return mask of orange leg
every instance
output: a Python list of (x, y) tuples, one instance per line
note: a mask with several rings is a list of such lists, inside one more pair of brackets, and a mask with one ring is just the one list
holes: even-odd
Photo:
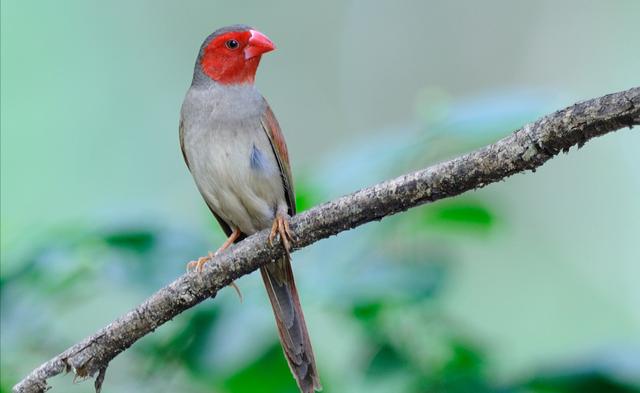
[(189, 262), (187, 265), (187, 271), (191, 271), (194, 270), (200, 273), (204, 267), (204, 265), (212, 259), (221, 252), (225, 250), (237, 240), (241, 234), (241, 233), (238, 229), (234, 229), (230, 236), (226, 240), (220, 248), (213, 253), (209, 252), (207, 256), (201, 257), (198, 260)]
[(291, 230), (290, 232), (288, 217), (279, 215), (274, 219), (269, 237), (269, 241), (270, 245), (273, 245), (273, 240), (277, 234), (280, 238), (286, 251), (289, 252), (291, 248), (291, 242), (293, 242), (293, 236)]

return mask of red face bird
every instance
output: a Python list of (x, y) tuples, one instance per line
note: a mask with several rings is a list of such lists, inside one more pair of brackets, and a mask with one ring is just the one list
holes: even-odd
[(213, 80), (223, 84), (234, 84), (253, 83), (262, 54), (274, 50), (275, 47), (268, 37), (258, 31), (249, 29), (245, 31), (233, 31), (222, 34), (212, 39), (204, 48), (201, 61), (202, 71)]
[[(192, 83), (182, 105), (180, 127), (180, 143), (185, 160), (206, 203), (228, 237), (227, 241), (215, 253), (220, 252), (238, 240), (264, 229), (271, 228), (270, 241), (278, 234), (287, 252), (286, 256), (262, 268), (261, 273), (274, 313), (280, 338), (286, 359), (301, 391), (311, 393), (321, 388), (313, 353), (291, 268), (289, 252), (291, 237), (287, 219), (296, 212), (292, 177), (285, 141), (273, 112), (253, 84), (262, 54), (274, 50), (274, 45), (265, 35), (247, 26), (236, 25), (219, 29), (208, 37), (202, 45), (197, 59)], [(202, 258), (189, 265), (199, 271), (210, 258)]]

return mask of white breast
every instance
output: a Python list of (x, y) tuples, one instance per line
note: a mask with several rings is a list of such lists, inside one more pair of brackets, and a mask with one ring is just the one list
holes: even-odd
[(182, 114), (183, 128), (183, 143), (189, 166), (198, 188), (210, 207), (233, 228), (237, 228), (247, 235), (269, 227), (277, 212), (287, 212), (287, 206), (279, 168), (268, 138), (261, 124), (261, 117), (266, 105), (259, 93), (251, 86), (223, 87), (224, 91), (219, 87), (207, 89), (190, 89), (183, 104)]

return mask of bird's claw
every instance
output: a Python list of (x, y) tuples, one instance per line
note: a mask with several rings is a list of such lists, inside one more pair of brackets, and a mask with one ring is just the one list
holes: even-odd
[(207, 263), (208, 262), (212, 260), (218, 253), (219, 252), (208, 252), (208, 255), (206, 256), (201, 257), (196, 260), (192, 261), (189, 262), (186, 267), (187, 272), (192, 272), (194, 271), (200, 273), (204, 268)]
[[(219, 252), (217, 251), (215, 252), (208, 252), (208, 255), (203, 257), (198, 258), (198, 260), (191, 261), (186, 265), (187, 272), (194, 272), (201, 273), (205, 266), (207, 262), (211, 261)], [(241, 291), (237, 284), (234, 281), (229, 284), (229, 286), (233, 287), (237, 294), (241, 303), (243, 302), (243, 296)]]
[(286, 251), (289, 252), (291, 248), (291, 242), (293, 242), (293, 234), (290, 229), (288, 217), (278, 215), (274, 220), (269, 236), (269, 244), (273, 247), (273, 241), (277, 234), (280, 238)]
[[(241, 234), (241, 233), (238, 229), (234, 229), (227, 239), (223, 244), (217, 251), (213, 252), (209, 251), (207, 256), (201, 257), (194, 261), (189, 262), (186, 268), (188, 272), (194, 272), (201, 273), (207, 263), (214, 259), (219, 253), (225, 250), (237, 240)], [(228, 285), (233, 287), (237, 293), (239, 297), (241, 303), (243, 300), (243, 296), (239, 288), (235, 283), (236, 282), (232, 282)]]

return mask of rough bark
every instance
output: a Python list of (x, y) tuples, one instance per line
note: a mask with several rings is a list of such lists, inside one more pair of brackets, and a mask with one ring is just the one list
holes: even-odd
[[(592, 138), (623, 128), (640, 124), (640, 86), (628, 90), (581, 102), (546, 116), (521, 128), (499, 141), (462, 156), (372, 186), (323, 204), (292, 218), (291, 227), (296, 239), (294, 249), (300, 249), (319, 240), (422, 204), (453, 196), (496, 182), (516, 173), (535, 169), (562, 151), (566, 152), (573, 146), (579, 147)], [(73, 371), (79, 378), (97, 375), (95, 385), (99, 392), (109, 362), (139, 339), (184, 311), (211, 297), (234, 280), (282, 256), (284, 248), (267, 246), (267, 232), (263, 231), (248, 238), (215, 258), (201, 274), (185, 274), (155, 293), (143, 303), (91, 336), (78, 343), (37, 368), (15, 386), (13, 392), (27, 393), (44, 392), (47, 388), (47, 379), (66, 371)]]

